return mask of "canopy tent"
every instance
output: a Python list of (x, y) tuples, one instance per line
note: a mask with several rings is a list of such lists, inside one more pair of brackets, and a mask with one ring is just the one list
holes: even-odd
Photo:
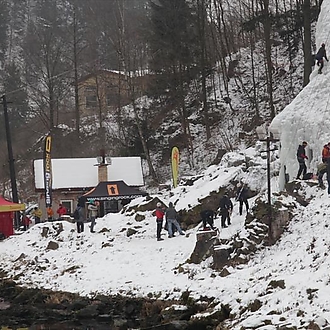
[(0, 212), (6, 212), (21, 211), (25, 210), (25, 204), (20, 204), (11, 202), (7, 200), (0, 196)]
[(124, 181), (103, 181), (105, 182), (100, 182), (97, 186), (82, 196), (82, 197), (88, 201), (95, 201), (93, 200), (102, 201), (120, 200), (127, 199), (132, 199), (148, 195), (146, 192), (143, 192), (136, 188), (128, 186)]
[(15, 203), (8, 201), (2, 197), (0, 195), (0, 232), (6, 237), (10, 236), (14, 234), (13, 221), (14, 216), (13, 212), (16, 211), (20, 211), (25, 210), (25, 204), (21, 204)]

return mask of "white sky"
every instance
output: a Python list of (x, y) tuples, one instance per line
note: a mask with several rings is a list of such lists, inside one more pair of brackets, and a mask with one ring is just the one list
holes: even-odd
[[(261, 329), (276, 329), (275, 325), (295, 326), (299, 328), (308, 328), (309, 321), (314, 321), (322, 328), (330, 319), (330, 268), (329, 255), (330, 245), (329, 224), (330, 212), (328, 192), (302, 183), (304, 194), (312, 199), (308, 206), (299, 208), (288, 229), (276, 245), (264, 249), (256, 254), (248, 264), (228, 269), (231, 274), (224, 278), (210, 268), (211, 258), (199, 265), (185, 263), (193, 251), (196, 241), (197, 228), (187, 231), (186, 235), (168, 239), (163, 230), (164, 241), (156, 242), (156, 223), (151, 211), (143, 212), (146, 220), (135, 222), (135, 213), (111, 214), (97, 220), (96, 233), (92, 234), (87, 230), (82, 234), (78, 235), (73, 224), (64, 222), (64, 231), (57, 236), (52, 227), (48, 238), (41, 237), (41, 230), (46, 224), (35, 225), (28, 232), (8, 239), (0, 244), (0, 259), (2, 267), (11, 275), (22, 274), (18, 282), (27, 286), (38, 287), (75, 292), (85, 295), (93, 295), (97, 293), (112, 294), (120, 293), (135, 296), (145, 296), (149, 293), (161, 294), (161, 298), (179, 298), (183, 291), (188, 290), (197, 299), (201, 296), (215, 297), (216, 303), (229, 304), (234, 314), (258, 298), (263, 306), (256, 312), (244, 312), (233, 328), (254, 327)], [(292, 177), (296, 175), (297, 168), (296, 151), (298, 144), (305, 140), (309, 141), (309, 148), (312, 171), (319, 161), (323, 144), (330, 141), (329, 100), (330, 96), (329, 63), (325, 63), (322, 76), (312, 72), (311, 82), (283, 112), (274, 121), (272, 125), (281, 131), (281, 161)], [(252, 189), (261, 191), (261, 197), (266, 198), (266, 167), (265, 154), (257, 153), (263, 148), (260, 144), (253, 148), (226, 155), (220, 165), (210, 166), (192, 186), (179, 186), (170, 193), (166, 192), (157, 196), (166, 203), (173, 201), (177, 210), (190, 208), (198, 204), (199, 200), (220, 187), (228, 185), (231, 179), (242, 180)], [(326, 20), (330, 7), (330, 0), (323, 0), (321, 18), (317, 28), (317, 48), (323, 42), (327, 43), (330, 32), (330, 20)], [(239, 232), (244, 237), (244, 216), (238, 216), (238, 204), (235, 203), (231, 226), (221, 231), (220, 238), (229, 238)], [(284, 280), (286, 288), (269, 290), (268, 285), (273, 280)], [(243, 165), (237, 166), (235, 162), (246, 159), (254, 162), (247, 173), (243, 171)], [(57, 241), (60, 249), (53, 251), (45, 249), (50, 241)], [(138, 233), (128, 238), (124, 229), (136, 228)], [(272, 190), (278, 191), (280, 184), (275, 178), (272, 182)], [(74, 273), (64, 271), (74, 266), (78, 267)], [(179, 274), (176, 269), (181, 264), (185, 272)], [(272, 165), (272, 171), (280, 166), (277, 160)], [(142, 198), (135, 200), (132, 204), (144, 203)], [(291, 199), (282, 197), (283, 202), (292, 203)], [(102, 228), (109, 228), (108, 232), (99, 233)], [(307, 293), (310, 289), (315, 290), (312, 297)], [(218, 217), (215, 226), (221, 225)], [(266, 326), (268, 320), (274, 325)], [(26, 256), (17, 260), (22, 253)], [(37, 263), (33, 262), (37, 256)]]

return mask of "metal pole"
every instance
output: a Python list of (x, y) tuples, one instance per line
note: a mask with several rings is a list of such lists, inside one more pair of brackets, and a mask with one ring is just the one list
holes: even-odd
[[(11, 184), (12, 192), (12, 196), (13, 202), (18, 203), (18, 197), (16, 180), (15, 171), (14, 161), (12, 147), (12, 143), (11, 138), (9, 121), (7, 103), (6, 97), (4, 94), (2, 97), (2, 101), (4, 112), (4, 117), (6, 134), (8, 153), (8, 157), (10, 173)], [(17, 215), (15, 212), (15, 226), (18, 226), (18, 222), (19, 220)]]
[(271, 229), (272, 217), (271, 198), (271, 184), (270, 165), (270, 143), (271, 137), (269, 136), (268, 135), (266, 140), (267, 144), (267, 174), (268, 192), (268, 208), (269, 226), (269, 237), (271, 237)]

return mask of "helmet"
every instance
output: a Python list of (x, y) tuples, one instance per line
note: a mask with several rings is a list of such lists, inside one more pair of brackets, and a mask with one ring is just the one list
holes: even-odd
[(157, 204), (157, 207), (161, 207), (162, 205), (159, 201)]
[(325, 47), (325, 43), (322, 43), (321, 46), (324, 47)]

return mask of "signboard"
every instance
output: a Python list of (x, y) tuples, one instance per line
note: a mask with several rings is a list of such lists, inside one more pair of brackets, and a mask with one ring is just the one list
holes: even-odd
[(45, 140), (44, 155), (44, 178), (45, 196), (45, 200), (46, 208), (52, 206), (52, 179), (51, 148), (51, 143), (52, 141), (50, 133), (46, 138)]

